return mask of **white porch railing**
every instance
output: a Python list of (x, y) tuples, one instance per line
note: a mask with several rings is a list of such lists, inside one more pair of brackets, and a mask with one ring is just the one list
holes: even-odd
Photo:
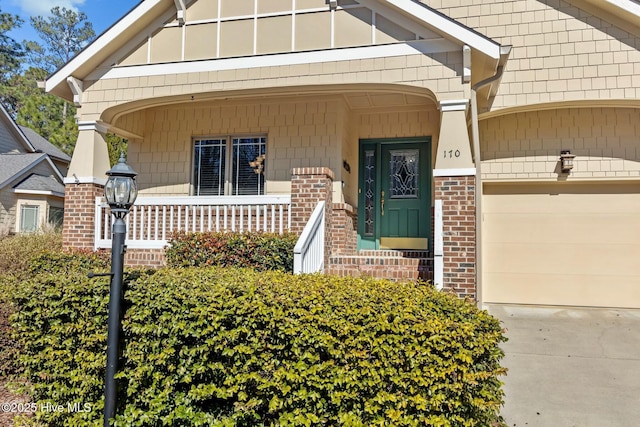
[[(130, 248), (143, 249), (155, 249), (164, 248), (171, 233), (175, 231), (197, 232), (214, 231), (259, 231), (281, 233), (289, 230), (291, 223), (291, 195), (269, 195), (265, 196), (208, 196), (186, 197), (139, 197), (125, 219), (127, 227), (126, 245)], [(111, 248), (111, 230), (112, 218), (109, 207), (102, 197), (97, 197), (95, 213), (95, 248)]]
[(294, 274), (309, 273), (320, 272), (324, 270), (325, 242), (325, 202), (322, 201), (318, 203), (297, 242), (294, 249)]

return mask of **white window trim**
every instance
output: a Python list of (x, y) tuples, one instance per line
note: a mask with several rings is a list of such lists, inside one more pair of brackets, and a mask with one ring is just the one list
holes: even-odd
[[(21, 233), (31, 233), (35, 232), (39, 229), (40, 225), (40, 205), (36, 204), (30, 204), (26, 203), (20, 205), (19, 213), (20, 217), (18, 231)], [(24, 220), (23, 214), (26, 208), (31, 209), (35, 209), (36, 218), (36, 222), (34, 230), (25, 230), (23, 222)]]

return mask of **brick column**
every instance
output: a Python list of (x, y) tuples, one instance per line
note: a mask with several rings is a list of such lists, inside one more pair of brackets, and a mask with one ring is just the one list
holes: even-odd
[(95, 198), (104, 194), (104, 188), (102, 185), (89, 183), (81, 183), (77, 184), (69, 183), (65, 185), (65, 196), (63, 230), (63, 247), (66, 249), (94, 249), (95, 235)]
[(476, 298), (476, 243), (475, 210), (475, 176), (435, 176), (435, 200), (442, 200), (443, 244), (443, 258), (444, 270), (442, 286), (446, 289), (451, 290), (461, 297)]
[(334, 174), (329, 168), (323, 167), (306, 167), (292, 169), (291, 186), (291, 233), (301, 234), (319, 201), (325, 201), (325, 265), (327, 267), (332, 245), (331, 236), (333, 209), (333, 205), (332, 201)]
[(355, 255), (357, 252), (357, 214), (352, 206), (346, 203), (333, 203), (332, 232), (332, 255), (340, 254)]

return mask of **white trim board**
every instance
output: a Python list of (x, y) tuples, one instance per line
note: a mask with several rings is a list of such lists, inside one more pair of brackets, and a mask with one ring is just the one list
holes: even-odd
[(433, 177), (448, 177), (469, 176), (476, 176), (476, 168), (459, 168), (457, 169), (433, 169)]
[(74, 174), (70, 177), (65, 177), (63, 181), (64, 185), (87, 184), (93, 184), (105, 186), (107, 178), (85, 177), (76, 177)]

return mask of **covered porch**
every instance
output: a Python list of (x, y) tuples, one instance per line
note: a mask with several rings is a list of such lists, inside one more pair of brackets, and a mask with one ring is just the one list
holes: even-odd
[[(109, 219), (97, 198), (101, 196), (105, 172), (110, 168), (104, 136), (108, 131), (129, 139), (128, 162), (138, 173), (139, 205), (130, 217), (129, 262), (157, 266), (168, 231), (212, 228), (288, 230), (301, 235), (315, 211), (324, 213), (324, 233), (323, 270), (337, 274), (386, 276), (401, 279), (433, 276), (435, 282), (464, 296), (476, 297), (475, 168), (471, 140), (472, 106), (486, 108), (495, 94), (499, 78), (495, 72), (507, 61), (499, 44), (426, 6), (409, 0), (386, 2), (376, 0), (279, 2), (249, 10), (244, 3), (227, 2), (216, 9), (209, 0), (195, 0), (180, 6), (168, 0), (145, 0), (83, 52), (47, 80), (47, 91), (74, 101), (79, 108), (79, 137), (66, 181), (64, 240), (68, 247), (94, 248), (107, 245)], [(485, 81), (476, 96), (473, 85)]]

